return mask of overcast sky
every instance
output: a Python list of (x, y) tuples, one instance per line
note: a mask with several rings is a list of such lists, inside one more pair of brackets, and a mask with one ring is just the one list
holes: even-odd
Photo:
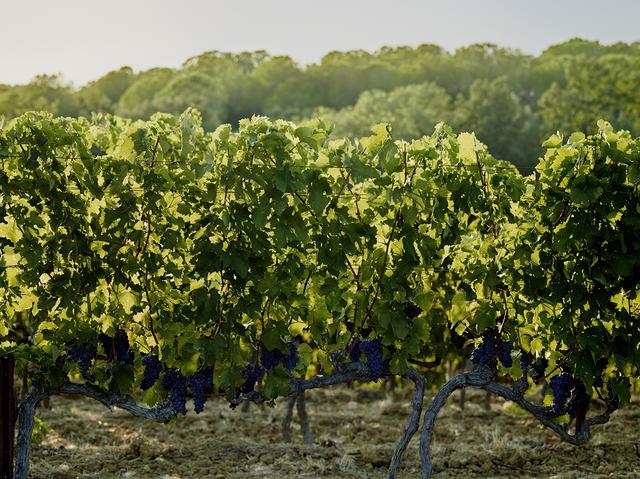
[(316, 62), (328, 51), (355, 49), (375, 50), (382, 46), (415, 45), (432, 42), (451, 50), (476, 42), (490, 42), (537, 54), (548, 46), (577, 36), (607, 43), (640, 41), (640, 0), (290, 0), (0, 0), (0, 83), (25, 83), (38, 73), (62, 73), (64, 78), (78, 84), (97, 78), (109, 71), (128, 64), (137, 70), (158, 66), (178, 66), (186, 59), (208, 50), (233, 51), (264, 49), (273, 54), (288, 54), (301, 63)]

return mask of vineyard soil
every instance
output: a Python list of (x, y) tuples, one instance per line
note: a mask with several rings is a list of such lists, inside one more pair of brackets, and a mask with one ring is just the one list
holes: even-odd
[[(410, 391), (394, 391), (339, 388), (308, 393), (307, 405), (315, 440), (312, 446), (303, 446), (297, 423), (293, 425), (294, 443), (282, 443), (281, 426), (286, 401), (281, 400), (275, 409), (253, 406), (248, 413), (230, 410), (223, 400), (210, 400), (201, 415), (190, 413), (175, 424), (161, 425), (134, 418), (121, 411), (110, 412), (98, 403), (83, 399), (54, 397), (38, 414), (50, 428), (45, 440), (33, 450), (31, 475), (34, 479), (109, 478), (143, 478), (166, 479), (199, 478), (382, 478), (393, 448), (408, 415)], [(439, 416), (433, 450), (436, 478), (640, 478), (640, 457), (638, 453), (640, 414), (639, 403), (614, 414), (609, 424), (596, 428), (592, 441), (581, 449), (561, 443), (554, 435), (507, 403), (495, 400), (488, 411), (484, 407), (484, 393), (468, 391), (464, 414), (452, 399)], [(418, 440), (416, 436), (407, 451), (401, 478), (419, 478)]]

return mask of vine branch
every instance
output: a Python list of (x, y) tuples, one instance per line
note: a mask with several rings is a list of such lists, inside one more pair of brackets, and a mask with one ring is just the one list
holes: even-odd
[(101, 403), (109, 409), (116, 407), (124, 410), (135, 416), (162, 423), (167, 423), (176, 415), (176, 411), (172, 407), (168, 401), (154, 407), (149, 407), (138, 404), (133, 397), (112, 392), (107, 392), (94, 385), (69, 382), (65, 382), (60, 388), (50, 392), (49, 395), (56, 394), (64, 394), (79, 395), (91, 398)]
[(402, 457), (411, 439), (418, 429), (423, 406), (425, 383), (425, 379), (419, 372), (410, 367), (407, 373), (407, 378), (414, 382), (415, 386), (415, 391), (411, 403), (412, 411), (409, 419), (401, 437), (396, 445), (395, 449), (390, 462), (387, 474), (386, 479), (396, 479)]
[(14, 479), (27, 479), (28, 475), (33, 431), (35, 424), (35, 415), (37, 407), (41, 401), (53, 395), (67, 394), (85, 396), (98, 401), (110, 409), (117, 407), (126, 411), (135, 416), (163, 423), (170, 421), (176, 414), (170, 403), (166, 401), (157, 406), (151, 408), (138, 404), (133, 397), (103, 390), (96, 386), (89, 384), (74, 383), (67, 381), (62, 386), (44, 392), (34, 391), (29, 394), (19, 402), (17, 410), (17, 420), (18, 432), (15, 453)]
[(472, 371), (463, 373), (452, 378), (444, 384), (437, 393), (425, 414), (423, 429), (421, 433), (420, 451), (422, 466), (422, 479), (427, 479), (431, 478), (433, 466), (430, 454), (430, 447), (437, 416), (449, 397), (455, 390), (468, 387), (473, 387), (487, 391), (517, 404), (523, 409), (533, 415), (538, 421), (558, 435), (560, 439), (573, 445), (581, 445), (590, 439), (591, 435), (590, 427), (608, 422), (610, 415), (616, 408), (613, 403), (608, 403), (605, 412), (585, 420), (577, 434), (568, 433), (567, 426), (557, 423), (553, 420), (567, 412), (553, 413), (551, 408), (533, 403), (524, 397), (528, 384), (526, 375), (510, 387), (494, 382), (495, 370), (482, 367), (475, 367)]

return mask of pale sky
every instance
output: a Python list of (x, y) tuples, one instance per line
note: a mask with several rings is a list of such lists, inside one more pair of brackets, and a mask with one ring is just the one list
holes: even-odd
[(382, 46), (416, 45), (433, 42), (450, 50), (476, 42), (491, 42), (537, 55), (548, 46), (577, 36), (600, 41), (607, 44), (619, 41), (631, 42), (640, 40), (640, 0), (259, 0), (0, 0), (0, 83), (25, 83), (38, 73), (62, 73), (65, 79), (79, 85), (125, 65), (140, 70), (158, 66), (176, 67), (188, 58), (209, 50), (238, 51), (263, 49), (273, 54), (286, 54), (303, 64), (317, 61), (328, 51), (356, 49), (375, 50)]

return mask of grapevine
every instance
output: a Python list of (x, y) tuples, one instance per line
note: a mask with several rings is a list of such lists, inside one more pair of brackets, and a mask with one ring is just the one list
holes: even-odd
[[(549, 138), (535, 176), (524, 177), (510, 165), (494, 159), (472, 133), (455, 134), (441, 123), (432, 135), (411, 143), (394, 140), (391, 129), (379, 124), (366, 139), (331, 141), (329, 126), (318, 120), (301, 125), (258, 117), (241, 121), (237, 132), (227, 126), (205, 133), (198, 112), (189, 109), (179, 117), (159, 113), (146, 122), (106, 116), (78, 120), (28, 112), (0, 129), (0, 290), (6, 306), (0, 311), (1, 354), (16, 354), (19, 374), (27, 373), (30, 390), (19, 427), (30, 428), (30, 415), (45, 396), (72, 391), (162, 422), (186, 411), (189, 391), (199, 413), (210, 395), (271, 404), (280, 397), (299, 397), (306, 390), (356, 381), (369, 382), (385, 376), (410, 377), (419, 392), (425, 378), (443, 380), (441, 361), (463, 364), (473, 341), (472, 368), (445, 382), (424, 419), (422, 455), (426, 478), (430, 473), (429, 444), (439, 405), (455, 388), (478, 387), (513, 401), (569, 443), (580, 444), (589, 438), (592, 427), (607, 421), (612, 410), (629, 400), (631, 382), (637, 379), (639, 244), (639, 141), (601, 121), (598, 135)], [(524, 396), (532, 381), (541, 382), (548, 377), (554, 399), (551, 408), (530, 403)], [(401, 456), (421, 417), (422, 400), (414, 399), (410, 421), (396, 452)], [(564, 411), (575, 415), (577, 431), (571, 434), (554, 420)], [(600, 400), (602, 414), (587, 415), (585, 398)], [(30, 449), (23, 443), (19, 464)], [(513, 368), (513, 357), (520, 357), (520, 368)]]

